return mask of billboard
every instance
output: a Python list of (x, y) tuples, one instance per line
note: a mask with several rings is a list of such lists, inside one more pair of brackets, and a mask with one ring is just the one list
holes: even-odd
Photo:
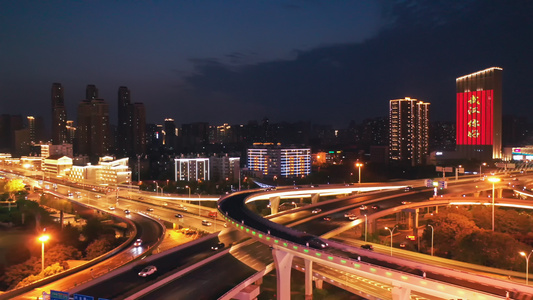
[(494, 111), (493, 90), (484, 90), (482, 91), (476, 91), (457, 93), (457, 129), (457, 145), (493, 145)]

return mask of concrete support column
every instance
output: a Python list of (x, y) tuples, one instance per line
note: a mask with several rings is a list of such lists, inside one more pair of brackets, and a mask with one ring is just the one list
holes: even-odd
[(277, 197), (273, 197), (269, 198), (270, 203), (271, 207), (271, 214), (277, 214), (279, 210), (280, 197), (279, 196)]
[(311, 203), (314, 204), (318, 203), (319, 197), (321, 195), (317, 194), (312, 194), (311, 199)]
[(392, 293), (392, 299), (395, 300), (409, 300), (410, 298), (410, 289), (406, 287), (403, 287), (399, 285), (393, 284)]
[(305, 296), (306, 298), (310, 297), (310, 299), (312, 299), (313, 289), (313, 262), (310, 260), (306, 259), (304, 260), (305, 264)]
[(412, 229), (413, 227), (413, 219), (412, 215), (413, 216), (411, 212), (409, 210), (407, 218), (408, 220), (407, 229)]
[(291, 299), (290, 291), (291, 293), (291, 270), (293, 257), (294, 255), (277, 249), (273, 249), (272, 251), (275, 264), (277, 279), (277, 300), (287, 299)]
[(315, 279), (315, 285), (317, 289), (322, 289), (323, 287), (323, 280), (321, 279)]

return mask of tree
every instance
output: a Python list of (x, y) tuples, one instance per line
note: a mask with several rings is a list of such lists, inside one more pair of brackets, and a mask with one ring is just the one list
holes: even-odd
[(89, 244), (86, 250), (86, 259), (90, 260), (95, 258), (113, 249), (113, 245), (112, 244), (109, 240), (105, 238), (100, 238), (102, 239), (97, 239), (93, 241), (93, 242)]
[[(430, 218), (428, 223), (435, 227), (434, 236), (434, 242), (435, 254), (444, 257), (451, 257), (457, 249), (457, 243), (461, 241), (462, 237), (471, 233), (474, 229), (478, 229), (474, 222), (472, 221), (466, 216), (457, 212), (457, 211), (450, 210), (448, 211), (443, 211), (435, 215)], [(426, 242), (431, 239), (431, 228), (426, 228), (424, 235)]]
[(4, 187), (5, 192), (9, 193), (11, 199), (14, 201), (14, 196), (17, 192), (24, 191), (25, 191), (25, 185), (21, 179), (13, 179), (9, 181), (8, 181)]
[(519, 270), (524, 268), (524, 260), (519, 254), (520, 251), (530, 251), (530, 247), (517, 241), (509, 234), (497, 232), (492, 232), (492, 230), (477, 229), (463, 237), (457, 246), (458, 249), (454, 253), (453, 259), (459, 260), (480, 265), (497, 268)]
[(36, 275), (31, 275), (25, 278), (18, 283), (15, 288), (17, 288), (25, 286), (43, 278), (54, 275), (61, 272), (65, 270), (63, 266), (58, 263), (49, 266), (45, 268), (45, 270)]

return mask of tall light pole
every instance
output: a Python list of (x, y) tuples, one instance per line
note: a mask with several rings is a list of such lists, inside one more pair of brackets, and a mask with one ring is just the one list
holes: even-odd
[(187, 187), (189, 196), (187, 197), (191, 198), (191, 190), (189, 186), (185, 186), (186, 189)]
[(362, 163), (358, 162), (356, 162), (355, 166), (358, 167), (358, 184), (362, 183), (361, 182), (361, 168), (363, 165)]
[(482, 173), (482, 166), (486, 166), (487, 165), (485, 162), (481, 164), (480, 167), (480, 173), (479, 171), (480, 175), (480, 178), (482, 178), (481, 171)]
[(435, 255), (434, 254), (434, 227), (432, 225), (428, 224), (429, 228), (430, 226), (432, 230), (431, 239), (431, 256)]
[(396, 226), (394, 226), (391, 230), (389, 227), (385, 227), (385, 229), (389, 230), (391, 237), (390, 250), (390, 254), (392, 257), (393, 245), (393, 233), (396, 228)]
[(488, 181), (492, 183), (493, 187), (492, 185), (492, 231), (494, 231), (495, 225), (495, 183), (500, 182), (501, 179), (496, 177), (492, 177), (487, 179), (489, 180)]
[(526, 261), (526, 285), (528, 285), (528, 275), (529, 263), (529, 259), (531, 255), (533, 252), (533, 250), (531, 250), (531, 251), (526, 257), (526, 253), (524, 252), (520, 252), (520, 255), (524, 257), (525, 257)]
[(367, 229), (368, 219), (366, 214), (364, 215), (365, 217), (365, 242), (367, 242)]
[(44, 271), (45, 265), (44, 249), (45, 242), (49, 240), (50, 236), (48, 235), (43, 235), (39, 237), (38, 240), (41, 241), (42, 245), (42, 272)]

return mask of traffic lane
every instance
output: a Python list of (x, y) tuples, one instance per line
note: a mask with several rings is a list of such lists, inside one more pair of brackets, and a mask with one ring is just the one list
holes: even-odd
[[(131, 269), (110, 279), (99, 283), (78, 292), (80, 294), (92, 296), (98, 298), (115, 299), (130, 294), (147, 286), (163, 278), (171, 272), (177, 271), (177, 269), (182, 268), (200, 261), (216, 253), (210, 248), (219, 241), (217, 236), (194, 245), (188, 246), (179, 251), (168, 254), (148, 263), (142, 260), (135, 262), (136, 265)], [(139, 276), (138, 274), (142, 269), (149, 265), (154, 265), (158, 269), (156, 273), (145, 278)]]
[(139, 298), (140, 299), (156, 299), (160, 300), (189, 299), (208, 300), (217, 299), (235, 286), (241, 283), (244, 279), (249, 277), (256, 273), (254, 269), (241, 262), (230, 254), (226, 254), (220, 258), (206, 264), (169, 283), (158, 289)]
[(153, 245), (162, 238), (163, 233), (163, 229), (161, 225), (156, 221), (134, 213), (133, 213), (128, 216), (135, 224), (137, 228), (137, 234), (135, 238), (138, 239), (138, 238), (142, 239), (142, 243), (141, 248), (147, 247)]

